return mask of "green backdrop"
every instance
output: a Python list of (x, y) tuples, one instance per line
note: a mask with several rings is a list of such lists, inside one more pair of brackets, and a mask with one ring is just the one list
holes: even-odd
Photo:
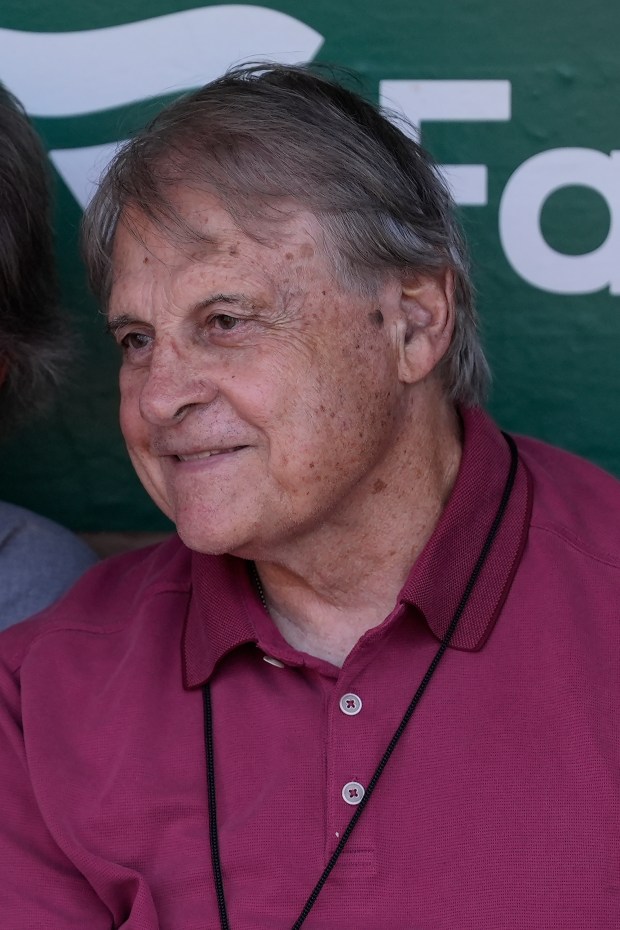
[[(441, 164), (486, 166), (486, 186), (477, 205), (460, 206), (471, 247), (484, 339), (495, 376), (490, 408), (505, 429), (533, 434), (583, 455), (620, 475), (618, 400), (620, 396), (620, 152), (620, 120), (617, 99), (620, 82), (620, 5), (594, 0), (586, 8), (575, 0), (500, 4), (486, 0), (436, 0), (431, 4), (409, 0), (281, 2), (226, 9), (224, 36), (214, 19), (207, 20), (199, 48), (185, 54), (183, 33), (174, 17), (166, 21), (167, 49), (149, 52), (149, 37), (138, 24), (129, 36), (136, 55), (113, 51), (123, 33), (98, 31), (210, 5), (162, 0), (111, 0), (106, 4), (72, 0), (4, 0), (0, 14), (0, 78), (24, 100), (50, 152), (104, 145), (123, 138), (182, 87), (163, 66), (165, 55), (175, 56), (186, 85), (209, 78), (223, 55), (271, 54), (286, 40), (286, 22), (278, 44), (267, 11), (284, 13), (320, 34), (315, 58), (359, 70), (369, 97), (393, 102), (402, 97), (414, 117), (432, 81), (476, 82), (456, 85), (455, 114), (436, 102), (423, 108), (422, 139)], [(118, 358), (84, 282), (76, 249), (81, 209), (62, 170), (56, 172), (58, 255), (65, 302), (81, 338), (80, 357), (52, 417), (32, 424), (6, 442), (0, 464), (0, 496), (40, 511), (79, 530), (155, 530), (167, 526), (134, 479), (116, 423)], [(111, 81), (126, 67), (128, 87), (151, 70), (156, 78), (161, 60), (164, 83), (140, 98), (100, 108), (96, 91)], [(70, 48), (82, 48), (75, 61), (48, 41), (52, 34), (74, 32)], [(249, 14), (265, 19), (268, 47), (250, 48), (256, 34)], [(68, 104), (58, 101), (65, 87)]]

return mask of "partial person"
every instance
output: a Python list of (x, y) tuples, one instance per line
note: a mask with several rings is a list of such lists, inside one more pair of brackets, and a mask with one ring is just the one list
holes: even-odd
[[(68, 365), (67, 334), (58, 305), (50, 216), (50, 201), (45, 153), (19, 102), (0, 85), (0, 432), (5, 436), (17, 424), (29, 419), (49, 402), (59, 379)], [(94, 553), (68, 530), (41, 516), (10, 503), (0, 502), (0, 629), (31, 615), (53, 602), (96, 560)]]
[(441, 175), (421, 147), (360, 97), (305, 68), (263, 67), (237, 70), (169, 106), (115, 158), (87, 214), (85, 246), (91, 277), (121, 351), (121, 424), (133, 464), (153, 499), (176, 524), (179, 534), (162, 545), (102, 562), (55, 607), (0, 637), (2, 661), (1, 782), (2, 915), (10, 929), (287, 930), (303, 926), (317, 930), (618, 930), (620, 916), (619, 854), (620, 768), (618, 667), (620, 580), (620, 483), (591, 464), (537, 441), (503, 434), (482, 409), (488, 373), (477, 331), (465, 249)]

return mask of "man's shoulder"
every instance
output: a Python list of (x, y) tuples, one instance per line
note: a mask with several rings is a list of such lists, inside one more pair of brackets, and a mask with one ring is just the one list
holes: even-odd
[(51, 606), (27, 620), (21, 622), (0, 633), (0, 653), (6, 663), (15, 670), (34, 643), (45, 637), (64, 632), (77, 632), (106, 635), (128, 628), (148, 600), (164, 592), (187, 592), (191, 585), (191, 554), (176, 535), (159, 544), (108, 558), (91, 567), (64, 596)]
[(532, 529), (550, 532), (585, 554), (620, 568), (620, 481), (599, 467), (573, 454), (529, 437), (517, 437), (519, 452), (532, 477), (533, 483), (533, 508), (531, 522)]
[(46, 559), (53, 563), (65, 562), (69, 559), (77, 564), (82, 570), (96, 561), (96, 554), (73, 533), (65, 527), (33, 511), (5, 501), (0, 501), (0, 555), (4, 558), (20, 558), (26, 551), (31, 559)]
[(0, 501), (0, 629), (39, 611), (57, 599), (83, 572), (97, 561), (97, 556), (91, 549), (68, 529), (40, 515), (10, 503)]

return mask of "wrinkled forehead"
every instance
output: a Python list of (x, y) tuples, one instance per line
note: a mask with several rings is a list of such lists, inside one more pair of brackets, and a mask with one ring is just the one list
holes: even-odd
[(207, 190), (186, 185), (174, 185), (156, 205), (147, 211), (138, 204), (128, 204), (122, 211), (119, 217), (113, 242), (112, 262), (117, 263), (127, 245), (126, 231), (139, 241), (147, 239), (154, 244), (160, 243), (163, 248), (170, 246), (196, 256), (207, 255), (217, 249), (230, 247), (231, 243), (249, 241), (274, 251), (290, 245), (311, 243), (315, 248), (320, 246), (324, 238), (322, 227), (317, 217), (301, 205), (288, 199), (248, 202), (226, 201)]
[(329, 266), (322, 249), (323, 238), (322, 229), (314, 215), (295, 204), (281, 204), (270, 209), (266, 216), (248, 212), (241, 219), (216, 197), (206, 191), (184, 187), (174, 191), (164, 209), (147, 213), (137, 205), (128, 205), (120, 214), (113, 241), (111, 255), (111, 274), (108, 310), (124, 281), (168, 275), (201, 264), (215, 264), (244, 273), (248, 266), (262, 269), (276, 287), (299, 278), (303, 272), (323, 274)]

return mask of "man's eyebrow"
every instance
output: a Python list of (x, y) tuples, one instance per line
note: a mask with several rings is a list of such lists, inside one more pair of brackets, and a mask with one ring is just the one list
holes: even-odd
[(135, 325), (140, 324), (139, 320), (126, 314), (121, 314), (108, 318), (105, 325), (105, 329), (107, 333), (113, 336), (122, 328), (129, 325)]
[(239, 293), (228, 293), (220, 292), (209, 296), (197, 302), (193, 307), (193, 311), (198, 311), (207, 309), (214, 304), (218, 303), (222, 303), (230, 305), (238, 305), (249, 308), (255, 304), (245, 294)]
[[(239, 306), (250, 309), (256, 306), (255, 301), (251, 300), (247, 295), (240, 293), (227, 293), (220, 292), (210, 295), (206, 298), (199, 301), (192, 307), (190, 313), (195, 313), (208, 308), (214, 304), (221, 303)], [(105, 326), (106, 332), (113, 336), (121, 329), (127, 326), (138, 325), (144, 326), (146, 322), (128, 314), (118, 314), (107, 319)]]

